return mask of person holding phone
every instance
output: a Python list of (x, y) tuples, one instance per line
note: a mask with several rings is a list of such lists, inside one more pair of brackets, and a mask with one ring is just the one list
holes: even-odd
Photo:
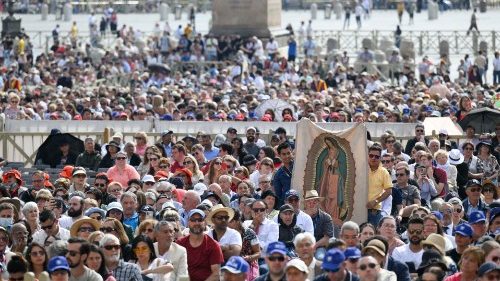
[(422, 205), (426, 206), (430, 206), (431, 199), (436, 196), (438, 195), (438, 193), (434, 184), (433, 180), (429, 179), (427, 171), (427, 167), (421, 164), (417, 164), (415, 167), (415, 173), (414, 175), (417, 182), (420, 188), (420, 193), (421, 201)]

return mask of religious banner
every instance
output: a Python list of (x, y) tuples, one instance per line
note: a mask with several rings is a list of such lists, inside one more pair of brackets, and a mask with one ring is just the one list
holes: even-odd
[(367, 221), (367, 211), (365, 206), (367, 202), (368, 178), (367, 150), (366, 127), (362, 124), (357, 124), (350, 128), (342, 131), (328, 131), (317, 126), (308, 119), (302, 119), (297, 125), (295, 158), (293, 171), (292, 188), (304, 196), (307, 190), (316, 190), (321, 198), (321, 209), (331, 215), (334, 223), (340, 226), (344, 221), (351, 220), (360, 223)]

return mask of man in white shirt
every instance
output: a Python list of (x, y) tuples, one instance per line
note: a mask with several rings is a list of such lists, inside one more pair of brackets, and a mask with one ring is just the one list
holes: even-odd
[(82, 197), (78, 196), (74, 196), (72, 197), (71, 197), (68, 203), (69, 203), (68, 216), (61, 217), (59, 221), (60, 226), (64, 228), (69, 230), (73, 224), (73, 223), (79, 219), (85, 217), (83, 216), (84, 204), (84, 200)]
[(278, 52), (278, 50), (279, 46), (277, 41), (273, 39), (275, 38), (273, 37), (271, 37), (267, 43), (266, 46), (266, 51), (271, 60), (275, 59), (274, 58)]
[(246, 220), (243, 224), (244, 227), (248, 227), (254, 230), (256, 233), (260, 242), (261, 249), (266, 249), (270, 243), (278, 241), (279, 235), (279, 225), (275, 222), (270, 220), (266, 218), (267, 212), (266, 214), (267, 207), (266, 203), (262, 200), (256, 200), (251, 204), (252, 214), (252, 220)]
[(39, 217), (41, 229), (34, 233), (33, 238), (33, 242), (46, 246), (46, 247), (50, 245), (53, 241), (58, 240), (67, 241), (70, 237), (70, 231), (59, 226), (59, 220), (55, 216), (54, 212), (50, 210), (44, 210), (40, 213)]
[(423, 247), (421, 242), (424, 238), (423, 230), (424, 226), (424, 223), (422, 219), (418, 217), (415, 217), (409, 220), (407, 232), (409, 236), (409, 244), (401, 246), (395, 248), (392, 253), (392, 257), (396, 260), (403, 262), (409, 265), (410, 273), (414, 272), (419, 266), (422, 260), (423, 251)]
[(225, 260), (227, 261), (231, 256), (239, 256), (241, 251), (242, 245), (242, 239), (240, 233), (232, 228), (228, 228), (228, 223), (232, 220), (234, 216), (234, 212), (232, 208), (224, 207), (221, 203), (212, 208), (212, 210), (207, 217), (207, 223), (213, 227), (213, 229), (209, 230), (208, 235), (219, 243)]
[(295, 249), (298, 256), (301, 260), (305, 263), (309, 270), (308, 275), (308, 280), (314, 280), (315, 277), (319, 276), (322, 272), (321, 265), (321, 261), (316, 260), (314, 256), (316, 240), (315, 237), (307, 232), (300, 233), (295, 237), (294, 242)]
[(493, 84), (500, 84), (500, 54), (497, 50), (494, 55), (493, 66)]
[[(294, 190), (290, 190), (285, 193), (286, 202), (284, 203), (290, 204), (294, 209), (294, 211), (297, 217), (296, 224), (298, 226), (304, 230), (306, 232), (310, 233), (314, 235), (314, 228), (312, 220), (312, 218), (307, 214), (301, 210), (300, 209), (300, 198), (298, 192)], [(278, 216), (274, 216), (274, 221), (277, 222)]]

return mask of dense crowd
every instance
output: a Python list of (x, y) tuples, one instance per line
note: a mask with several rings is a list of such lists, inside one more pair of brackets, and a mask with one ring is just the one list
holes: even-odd
[(500, 219), (498, 145), (500, 138), (500, 123), (496, 127), (496, 135), (475, 135), (472, 127), (468, 127), (466, 138), (457, 143), (449, 140), (445, 130), (440, 131), (439, 140), (424, 137), (424, 126), (419, 124), (415, 129), (415, 135), (404, 147), (389, 130), (378, 143), (368, 142), (368, 180), (367, 221), (361, 224), (351, 221), (342, 221), (323, 211), (325, 201), (315, 189), (299, 194), (292, 185), (295, 144), (283, 128), (278, 127), (269, 144), (260, 138), (258, 129), (249, 126), (244, 133), (228, 127), (226, 134), (214, 137), (205, 133), (176, 139), (172, 131), (163, 132), (159, 143), (149, 144), (147, 134), (142, 132), (136, 134), (133, 142), (124, 143), (122, 134), (117, 133), (100, 150), (92, 138), (85, 139), (85, 151), (78, 155), (69, 154), (68, 143), (62, 143), (53, 164), (61, 169), (55, 180), (45, 171), (35, 171), (25, 183), (22, 173), (14, 169), (4, 171), (0, 203), (0, 262), (5, 278), (20, 280), (25, 272), (32, 272), (37, 280), (47, 270), (53, 280), (196, 280), (330, 280), (386, 280), (395, 281), (424, 280), (498, 280), (500, 275)]

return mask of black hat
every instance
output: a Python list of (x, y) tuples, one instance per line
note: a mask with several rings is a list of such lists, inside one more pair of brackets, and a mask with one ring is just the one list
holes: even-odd
[(182, 178), (178, 177), (171, 177), (168, 181), (172, 184), (178, 189), (184, 189), (184, 180)]
[(441, 254), (436, 250), (432, 249), (428, 249), (423, 252), (420, 266), (418, 267), (417, 271), (419, 275), (422, 275), (427, 268), (433, 266), (435, 266), (440, 267), (444, 272), (448, 271), (447, 265), (443, 259)]
[(112, 146), (116, 147), (119, 151), (120, 150), (120, 146), (119, 143), (118, 143), (114, 141), (110, 141), (106, 146), (106, 150), (109, 150), (109, 147)]
[(477, 180), (476, 179), (472, 179), (468, 181), (466, 185), (466, 188), (474, 186), (477, 186), (482, 187), (481, 183)]
[(250, 154), (248, 154), (243, 157), (243, 165), (246, 166), (253, 165), (257, 163), (258, 162), (254, 155)]
[(292, 206), (288, 204), (286, 204), (282, 205), (279, 209), (280, 214), (281, 213), (287, 211), (291, 211), (293, 212), (294, 210)]

